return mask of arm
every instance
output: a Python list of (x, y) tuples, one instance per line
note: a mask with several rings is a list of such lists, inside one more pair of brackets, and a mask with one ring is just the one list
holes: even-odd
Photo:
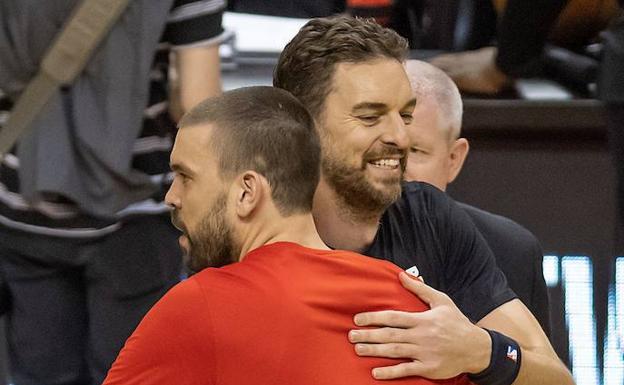
[[(413, 213), (428, 218), (428, 227), (434, 228), (437, 236), (436, 241), (442, 251), (442, 257), (428, 254), (428, 258), (440, 258), (444, 261), (443, 270), (436, 272), (442, 279), (438, 287), (443, 288), (446, 295), (420, 282), (402, 279), (402, 283), (430, 305), (431, 310), (414, 314), (395, 312), (364, 313), (355, 317), (357, 326), (379, 325), (387, 328), (362, 330), (350, 336), (351, 341), (358, 343), (356, 351), (362, 355), (412, 358), (413, 362), (381, 370), (382, 378), (391, 378), (417, 374), (434, 379), (451, 377), (461, 373), (478, 373), (488, 366), (491, 349), (489, 335), (478, 326), (487, 326), (516, 340), (520, 344), (527, 359), (522, 361), (521, 375), (515, 384), (527, 384), (525, 372), (548, 381), (553, 375), (558, 379), (546, 383), (558, 384), (571, 384), (571, 377), (554, 353), (548, 341), (534, 318), (509, 289), (503, 274), (497, 267), (491, 251), (466, 213), (440, 191), (424, 186), (420, 200), (426, 203)], [(514, 322), (509, 326), (507, 318), (515, 317)]]
[[(164, 33), (163, 40), (172, 44), (170, 80), (171, 96), (171, 113), (176, 120), (202, 100), (221, 93), (221, 80), (219, 46), (227, 35), (222, 28), (222, 16), (226, 5), (226, 1), (192, 0), (175, 0), (170, 19)], [(194, 9), (198, 10), (197, 14), (190, 11)], [(210, 12), (200, 11), (210, 8)]]
[(497, 331), (512, 338), (521, 345), (522, 353), (522, 364), (517, 378), (513, 385), (532, 384), (574, 384), (572, 377), (567, 369), (557, 356), (537, 321), (520, 300), (514, 300), (503, 305), (493, 311), (476, 324), (476, 325)]
[(388, 311), (357, 314), (354, 320), (357, 326), (386, 326), (380, 329), (358, 330), (349, 334), (350, 341), (356, 344), (357, 355), (400, 358), (411, 358), (412, 362), (375, 369), (374, 376), (378, 379), (390, 379), (416, 375), (434, 379), (449, 378), (462, 373), (478, 373), (488, 368), (492, 346), (490, 337), (481, 327), (495, 330), (514, 339), (522, 348), (522, 363), (514, 385), (565, 384), (574, 384), (570, 373), (556, 355), (544, 333), (535, 319), (522, 303), (517, 299), (500, 306), (474, 325), (460, 312), (449, 297), (417, 280), (409, 278), (403, 273), (400, 278), (403, 285), (430, 305), (432, 310), (421, 313), (411, 313)]
[(201, 101), (209, 97), (215, 96), (220, 94), (222, 90), (220, 68), (219, 44), (212, 45), (174, 49), (172, 61), (174, 64), (175, 74), (171, 76), (172, 82), (171, 86), (172, 90), (172, 104), (173, 114), (176, 120)]

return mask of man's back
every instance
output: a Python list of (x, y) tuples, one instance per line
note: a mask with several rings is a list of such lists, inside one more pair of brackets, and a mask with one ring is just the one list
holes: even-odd
[[(252, 383), (259, 384), (313, 384), (376, 383), (371, 374), (371, 368), (401, 363), (397, 360), (357, 357), (347, 339), (347, 332), (354, 327), (352, 316), (358, 312), (393, 309), (422, 312), (427, 306), (402, 288), (397, 278), (398, 268), (386, 262), (360, 256), (349, 252), (312, 250), (293, 243), (279, 242), (252, 251), (239, 263), (220, 269), (205, 270), (174, 288), (150, 312), (129, 340), (110, 372), (106, 383), (162, 383), (173, 380), (182, 384), (208, 383), (231, 384)], [(467, 383), (464, 377), (440, 382), (413, 377), (398, 382), (418, 384), (449, 383)]]

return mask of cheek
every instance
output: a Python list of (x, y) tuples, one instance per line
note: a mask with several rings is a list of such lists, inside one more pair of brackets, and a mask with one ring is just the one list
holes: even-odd
[(408, 181), (423, 181), (432, 184), (437, 185), (446, 178), (445, 168), (444, 167), (443, 162), (437, 161), (429, 155), (421, 153), (414, 153), (409, 155), (404, 176), (404, 179)]

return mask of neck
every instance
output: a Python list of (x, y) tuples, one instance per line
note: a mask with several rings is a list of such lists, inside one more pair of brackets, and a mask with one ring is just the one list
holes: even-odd
[(329, 250), (329, 249), (320, 236), (316, 229), (313, 218), (311, 213), (297, 214), (286, 217), (273, 217), (251, 230), (242, 245), (239, 260), (241, 260), (251, 251), (264, 245), (279, 242), (292, 242), (308, 248)]
[(338, 249), (350, 250), (360, 252), (364, 250), (372, 243), (377, 232), (380, 219), (383, 213), (357, 213), (354, 208), (348, 206), (340, 196), (321, 178), (314, 197), (313, 214), (318, 232), (325, 243), (333, 248)]

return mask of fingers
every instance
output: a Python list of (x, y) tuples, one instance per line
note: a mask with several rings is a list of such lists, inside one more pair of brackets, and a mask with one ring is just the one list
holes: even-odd
[(399, 328), (409, 328), (415, 326), (418, 317), (418, 313), (412, 313), (390, 310), (385, 311), (369, 312), (355, 314), (354, 321), (355, 325), (360, 326), (383, 326)]
[(407, 329), (389, 328), (381, 328), (379, 329), (357, 330), (351, 330), (348, 335), (349, 341), (353, 343), (376, 343), (407, 342), (410, 337)]
[(399, 273), (399, 278), (402, 285), (411, 292), (417, 296), (432, 307), (441, 303), (446, 303), (448, 297), (443, 293), (438, 291), (427, 285), (420, 280), (412, 278), (405, 272)]
[(378, 380), (387, 380), (405, 377), (410, 376), (415, 376), (422, 375), (423, 370), (422, 365), (419, 361), (415, 361), (411, 362), (403, 363), (392, 366), (376, 368), (373, 369), (372, 372), (373, 377)]
[(387, 343), (385, 344), (356, 344), (354, 348), (356, 353), (360, 356), (375, 357), (398, 358), (410, 358), (416, 354), (416, 348), (414, 344), (396, 343)]

